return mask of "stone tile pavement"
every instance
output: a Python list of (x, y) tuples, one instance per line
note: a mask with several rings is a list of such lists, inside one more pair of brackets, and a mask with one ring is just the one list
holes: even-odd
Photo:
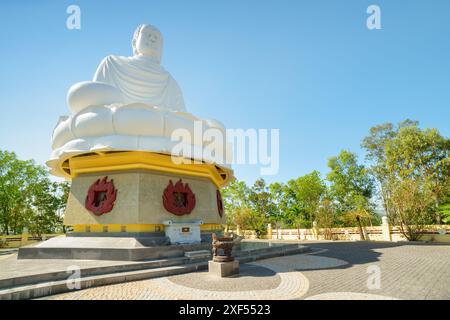
[[(313, 297), (320, 294), (334, 292), (356, 292), (366, 294), (379, 295), (401, 299), (450, 299), (450, 244), (440, 244), (420, 243), (416, 244), (402, 243), (366, 242), (342, 243), (334, 242), (326, 245), (314, 244), (309, 245), (314, 249), (323, 248), (328, 250), (316, 255), (344, 259), (349, 264), (335, 268), (316, 270), (305, 270), (301, 272), (309, 279), (311, 285), (306, 297)], [(380, 276), (379, 288), (370, 281), (377, 272)]]
[(313, 249), (310, 253), (268, 259), (241, 265), (241, 274), (225, 279), (213, 278), (205, 271), (93, 288), (47, 297), (47, 299), (238, 299), (248, 300), (269, 299), (450, 299), (450, 245), (442, 244), (365, 242), (313, 242), (305, 243)]

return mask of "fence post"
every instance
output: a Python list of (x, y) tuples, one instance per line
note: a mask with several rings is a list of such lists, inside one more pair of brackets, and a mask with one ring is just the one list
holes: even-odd
[(385, 216), (383, 216), (382, 219), (382, 228), (383, 240), (386, 241), (392, 241), (391, 232), (391, 228), (389, 224), (388, 218)]
[(28, 233), (28, 229), (25, 227), (24, 229), (23, 227), (21, 238), (21, 246), (25, 246), (27, 244), (29, 235)]
[(272, 240), (272, 227), (270, 223), (267, 225), (267, 236), (269, 240)]
[(317, 222), (315, 221), (314, 220), (312, 226), (314, 227), (312, 228), (313, 238), (315, 240), (319, 240), (319, 235), (318, 233)]
[(240, 227), (238, 224), (236, 227), (236, 234), (239, 235), (240, 235)]
[(366, 241), (370, 241), (370, 237), (368, 232), (365, 226), (362, 227), (363, 231), (364, 237)]
[(5, 247), (6, 247), (7, 243), (7, 241), (6, 237), (2, 238), (4, 237), (0, 238), (0, 248)]

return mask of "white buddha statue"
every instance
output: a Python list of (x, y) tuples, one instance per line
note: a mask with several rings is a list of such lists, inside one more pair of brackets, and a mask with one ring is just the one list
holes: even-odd
[(159, 30), (152, 25), (142, 24), (136, 30), (132, 39), (133, 57), (127, 57), (110, 55), (103, 59), (99, 65), (92, 81), (78, 83), (71, 87), (68, 94), (68, 104), (74, 114), (92, 105), (106, 105), (116, 103), (144, 103), (151, 106), (174, 111), (185, 111), (183, 95), (176, 81), (160, 64), (163, 46), (163, 37)]
[[(225, 127), (218, 121), (211, 119), (203, 120), (186, 111), (181, 90), (170, 74), (160, 66), (163, 40), (161, 33), (154, 27), (149, 25), (140, 25), (135, 32), (132, 43), (134, 55), (130, 57), (116, 56), (111, 55), (102, 60), (95, 73), (93, 80), (75, 84), (68, 90), (67, 101), (72, 114), (60, 117), (52, 136), (52, 155), (47, 163), (54, 175), (67, 176), (61, 164), (71, 157), (94, 152), (123, 151), (143, 151), (180, 156), (182, 151), (174, 147), (181, 144), (171, 138), (173, 133), (180, 129), (194, 137), (196, 133), (196, 125), (201, 124), (200, 130), (217, 129), (226, 137)], [(202, 149), (210, 146), (199, 139), (194, 138), (189, 142), (183, 142), (187, 149), (192, 151), (191, 154), (182, 154), (186, 158), (194, 158), (219, 164), (215, 157), (203, 157)], [(231, 152), (219, 149), (215, 154), (231, 157)], [(223, 145), (227, 146), (226, 138), (222, 140)], [(227, 157), (227, 164), (223, 164), (224, 168), (230, 163)]]

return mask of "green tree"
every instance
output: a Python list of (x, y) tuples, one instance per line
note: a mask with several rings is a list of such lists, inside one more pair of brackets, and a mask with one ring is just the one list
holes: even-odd
[(436, 129), (428, 129), (422, 130), (415, 124), (413, 125), (401, 127), (394, 138), (388, 141), (386, 145), (386, 166), (390, 174), (389, 178), (390, 182), (394, 181), (415, 180), (428, 189), (428, 194), (434, 201), (433, 207), (430, 211), (435, 217), (436, 223), (440, 224), (441, 218), (438, 208), (445, 197), (449, 194), (450, 176), (450, 147), (449, 140), (440, 135)]
[(245, 219), (246, 219), (245, 223), (246, 229), (255, 231), (258, 238), (259, 238), (264, 235), (265, 235), (267, 230), (266, 225), (267, 218), (259, 212), (258, 211), (247, 208), (245, 214), (246, 214)]
[(47, 171), (41, 166), (36, 165), (33, 161), (29, 160), (25, 161), (19, 160), (14, 153), (6, 151), (0, 151), (0, 224), (1, 232), (6, 234), (15, 233), (21, 233), (24, 228), (28, 228), (32, 232), (39, 234), (46, 232), (53, 231), (56, 227), (61, 225), (61, 218), (58, 214), (65, 206), (67, 195), (68, 185), (65, 183), (61, 184), (49, 181)]
[(276, 182), (269, 185), (269, 190), (275, 209), (271, 213), (269, 217), (269, 222), (273, 225), (278, 229), (284, 225), (289, 225), (289, 218), (287, 215), (290, 204), (290, 199), (288, 194), (286, 191), (286, 186), (282, 183)]
[(412, 179), (409, 178), (395, 181), (391, 187), (390, 185), (391, 195), (389, 199), (393, 212), (389, 218), (393, 224), (399, 226), (401, 232), (408, 240), (413, 241), (419, 240), (426, 225), (432, 224), (433, 218), (431, 209), (434, 205), (434, 201), (432, 197), (431, 191), (426, 185), (423, 179)]
[(43, 233), (53, 233), (63, 231), (63, 221), (62, 210), (65, 208), (69, 191), (69, 184), (66, 182), (60, 183), (51, 181), (47, 178), (43, 178), (38, 184), (34, 186), (32, 201), (33, 210), (32, 219), (29, 223), (29, 230), (34, 234), (40, 235)]
[(353, 217), (355, 222), (360, 229), (361, 239), (365, 239), (362, 224), (363, 218), (370, 216), (373, 211), (373, 205), (371, 201), (374, 191), (374, 184), (373, 180), (365, 166), (358, 163), (357, 155), (353, 153), (343, 150), (337, 157), (333, 157), (329, 159), (328, 165), (331, 171), (328, 173), (327, 178), (330, 182), (330, 192), (332, 196), (337, 202), (338, 210), (342, 216), (341, 217), (345, 223), (347, 217)]
[(448, 195), (443, 201), (440, 205), (438, 209), (440, 214), (443, 218), (442, 221), (447, 224), (450, 224), (450, 195)]
[(326, 196), (320, 203), (317, 211), (316, 216), (317, 227), (323, 231), (324, 238), (327, 240), (332, 240), (333, 236), (332, 233), (332, 229), (336, 223), (336, 206), (331, 197)]
[(250, 191), (249, 196), (250, 205), (253, 211), (253, 214), (251, 220), (251, 228), (255, 230), (259, 236), (266, 232), (266, 222), (270, 221), (270, 217), (272, 217), (278, 213), (277, 208), (271, 193), (264, 179), (259, 179), (255, 181), (255, 182)]
[(439, 207), (449, 193), (450, 177), (449, 172), (450, 168), (449, 159), (450, 150), (449, 139), (444, 138), (436, 129), (430, 129), (420, 130), (418, 122), (407, 119), (396, 126), (388, 123), (371, 128), (368, 136), (363, 140), (362, 145), (367, 150), (367, 158), (371, 163), (371, 171), (378, 183), (379, 194), (388, 217), (398, 214), (398, 208), (389, 207), (396, 203), (390, 200), (393, 189), (400, 184), (402, 180), (417, 180), (429, 188), (429, 194), (434, 201), (434, 211), (429, 214), (434, 214), (436, 222), (440, 224), (441, 216)]
[(294, 184), (291, 184), (294, 188), (297, 202), (305, 213), (304, 221), (308, 221), (308, 226), (311, 227), (312, 223), (315, 219), (315, 216), (322, 198), (326, 191), (326, 186), (320, 175), (319, 171), (313, 171), (313, 172), (300, 177), (296, 179)]
[(270, 191), (264, 179), (260, 179), (256, 180), (254, 184), (250, 190), (249, 197), (250, 204), (254, 211), (267, 218), (272, 215), (276, 214), (277, 210)]
[(225, 188), (221, 189), (225, 212), (226, 216), (227, 226), (237, 226), (245, 228), (246, 214), (247, 211), (244, 209), (250, 208), (248, 197), (250, 190), (246, 184), (242, 181), (234, 180)]
[(269, 189), (264, 180), (260, 179), (255, 182), (254, 186), (250, 188), (242, 181), (235, 180), (227, 187), (222, 190), (223, 199), (227, 217), (227, 225), (255, 231), (259, 237), (265, 233), (266, 229), (266, 222), (270, 216), (274, 215), (277, 209)]

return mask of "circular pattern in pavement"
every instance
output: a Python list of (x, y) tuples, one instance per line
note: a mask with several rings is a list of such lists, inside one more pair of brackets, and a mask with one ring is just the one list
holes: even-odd
[[(309, 286), (309, 282), (305, 276), (295, 270), (291, 272), (277, 272), (280, 282), (276, 288), (270, 289), (264, 289), (254, 290), (248, 287), (246, 291), (229, 291), (217, 290), (217, 288), (203, 289), (192, 288), (184, 285), (174, 283), (168, 278), (162, 278), (154, 279), (151, 286), (147, 288), (138, 299), (175, 299), (190, 300), (190, 299), (199, 300), (278, 300), (276, 299), (284, 300), (297, 298), (303, 296), (308, 290)], [(257, 277), (252, 280), (258, 282)], [(233, 278), (238, 282), (239, 278)], [(266, 264), (265, 267), (271, 269)], [(198, 274), (192, 274), (194, 277)]]
[(328, 293), (320, 294), (306, 298), (305, 300), (398, 300), (397, 298), (386, 296), (371, 294), (366, 293), (348, 292), (332, 292)]
[(255, 265), (244, 264), (240, 266), (239, 274), (224, 278), (211, 275), (206, 271), (198, 272), (194, 274), (191, 273), (178, 275), (170, 277), (170, 281), (175, 284), (191, 288), (205, 290), (209, 290), (213, 289), (217, 291), (237, 291), (264, 290), (273, 289), (279, 286), (281, 282), (281, 277), (276, 273), (274, 271), (264, 267)]
[(137, 299), (142, 300), (163, 299), (178, 300), (176, 299), (191, 300), (273, 300), (277, 299), (281, 300), (296, 299), (303, 297), (309, 289), (309, 281), (299, 270), (320, 269), (337, 267), (348, 264), (344, 260), (304, 254), (294, 255), (267, 259), (241, 265), (239, 275), (226, 278), (216, 278), (205, 272), (197, 272), (167, 277), (138, 281), (87, 289), (75, 292), (49, 297), (51, 299)]
[(275, 271), (280, 270), (312, 270), (334, 268), (349, 264), (346, 261), (339, 259), (313, 255), (305, 254), (299, 254), (301, 255), (284, 256), (282, 259), (278, 258), (272, 258), (264, 260), (259, 263), (261, 265), (270, 265), (270, 268)]

